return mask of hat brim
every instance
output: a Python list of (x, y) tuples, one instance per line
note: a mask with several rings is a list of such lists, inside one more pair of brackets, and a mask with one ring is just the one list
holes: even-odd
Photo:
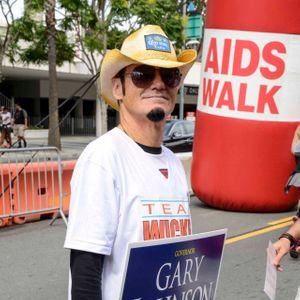
[(182, 75), (181, 84), (183, 83), (185, 77), (195, 61), (197, 56), (197, 52), (192, 49), (183, 50), (178, 56), (176, 61), (172, 61), (159, 59), (155, 58), (151, 59), (139, 60), (133, 59), (125, 55), (118, 49), (114, 49), (107, 52), (103, 59), (101, 67), (100, 79), (100, 95), (108, 105), (117, 110), (119, 110), (117, 99), (114, 98), (112, 91), (113, 83), (112, 79), (116, 76), (118, 72), (127, 66), (134, 64), (142, 64), (149, 65), (157, 67), (166, 68), (179, 68)]

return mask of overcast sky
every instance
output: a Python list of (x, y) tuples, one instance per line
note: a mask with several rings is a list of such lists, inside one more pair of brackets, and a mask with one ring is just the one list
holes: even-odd
[[(20, 17), (23, 13), (23, 7), (24, 0), (14, 0), (16, 1), (10, 0), (5, 0), (4, 2), (3, 0), (4, 9), (5, 12), (7, 12), (7, 6), (5, 6), (5, 2), (7, 2), (14, 3), (12, 7), (14, 16), (14, 18), (16, 18)], [(4, 17), (2, 13), (2, 11), (0, 8), (0, 19), (3, 23), (5, 21)], [(1, 2), (2, 0), (0, 0)]]

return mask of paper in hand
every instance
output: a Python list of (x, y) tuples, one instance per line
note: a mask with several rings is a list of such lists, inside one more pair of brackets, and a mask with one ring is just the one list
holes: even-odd
[(271, 300), (275, 300), (276, 292), (277, 276), (277, 272), (276, 268), (272, 263), (276, 255), (276, 250), (270, 240), (269, 242), (267, 252), (266, 272), (265, 282), (264, 287), (264, 291)]

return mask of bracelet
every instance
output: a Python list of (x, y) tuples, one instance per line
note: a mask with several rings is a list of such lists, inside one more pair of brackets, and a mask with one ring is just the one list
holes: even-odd
[(286, 232), (286, 233), (281, 234), (279, 238), (279, 239), (284, 238), (288, 239), (290, 242), (290, 246), (292, 247), (296, 245), (297, 244), (297, 240), (290, 234)]

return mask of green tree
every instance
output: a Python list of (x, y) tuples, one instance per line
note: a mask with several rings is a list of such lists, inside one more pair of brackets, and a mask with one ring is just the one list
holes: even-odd
[[(26, 10), (24, 15), (14, 27), (14, 43), (11, 48), (10, 55), (11, 61), (19, 57), (23, 62), (48, 63), (50, 68), (50, 63), (55, 61), (54, 55), (48, 52), (53, 50), (50, 45), (50, 40), (55, 41), (56, 49), (56, 64), (61, 64), (65, 61), (72, 61), (74, 57), (85, 65), (92, 76), (99, 72), (101, 60), (107, 49), (119, 48), (124, 38), (133, 31), (147, 24), (159, 24), (174, 43), (178, 52), (182, 49), (185, 40), (184, 33), (185, 19), (182, 12), (185, 2), (170, 0), (57, 0), (57, 4), (54, 0), (32, 0), (26, 2), (30, 10)], [(97, 124), (97, 136), (107, 131), (107, 107), (104, 101), (97, 100), (96, 112)], [(46, 24), (40, 20), (34, 18), (32, 11), (42, 12), (48, 16), (50, 11), (47, 7), (51, 6), (53, 10), (55, 3), (59, 19), (52, 18), (52, 22)], [(58, 110), (53, 100), (55, 96), (51, 95), (50, 101), (53, 105), (49, 109), (51, 114)], [(22, 47), (20, 40), (26, 41), (26, 47)], [(100, 89), (99, 82), (96, 82), (97, 94)], [(55, 122), (51, 127), (57, 127)]]
[(3, 78), (3, 60), (4, 58), (7, 53), (9, 47), (10, 41), (11, 32), (14, 21), (13, 8), (16, 2), (16, 0), (0, 0), (0, 15), (2, 15), (5, 21), (5, 25), (0, 27), (0, 83), (2, 82)]
[[(65, 10), (66, 14), (61, 25), (61, 27), (74, 33), (76, 46), (77, 50), (75, 56), (84, 63), (91, 74), (96, 74), (99, 70), (101, 58), (105, 53), (107, 49), (119, 48), (124, 38), (133, 31), (147, 24), (159, 24), (176, 45), (177, 49), (181, 49), (184, 39), (183, 33), (184, 21), (179, 11), (180, 5), (172, 0), (162, 0), (158, 1), (152, 0), (112, 0), (108, 1), (102, 0), (95, 0), (91, 1), (85, 0), (80, 0), (76, 1), (70, 0), (60, 0), (61, 7)], [(107, 119), (106, 114), (107, 109), (106, 104), (102, 101), (97, 100), (97, 110), (96, 114), (98, 127), (97, 136), (106, 132)], [(99, 95), (100, 86), (97, 81), (97, 95)]]
[(55, 9), (56, 11), (56, 0), (33, 0), (29, 1), (25, 1), (25, 6), (24, 15), (13, 23), (14, 25), (11, 31), (11, 42), (8, 54), (11, 62), (13, 63), (20, 59), (23, 63), (28, 63), (32, 62), (37, 64), (48, 63), (49, 69), (49, 126), (48, 145), (61, 149), (58, 106), (57, 79), (56, 66), (61, 65), (65, 61), (72, 61), (74, 56), (73, 45), (69, 42), (65, 32), (60, 30), (56, 26)]

